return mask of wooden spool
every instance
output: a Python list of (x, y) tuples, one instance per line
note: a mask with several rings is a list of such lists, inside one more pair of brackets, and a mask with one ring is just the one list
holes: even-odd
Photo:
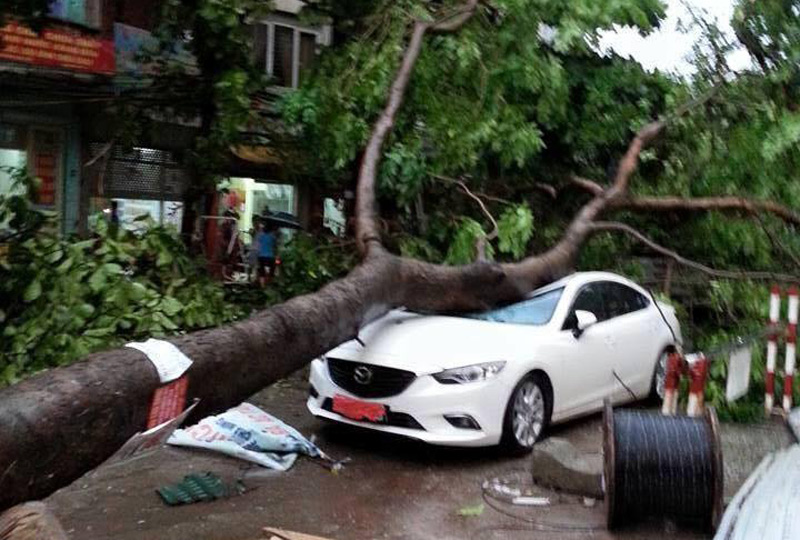
[[(643, 411), (621, 411), (616, 414), (607, 400), (604, 407), (603, 435), (605, 508), (608, 528), (612, 529), (646, 518), (668, 518), (680, 523), (715, 530), (722, 516), (723, 480), (723, 465), (718, 422), (713, 408), (707, 408), (703, 417), (695, 418), (664, 416)], [(625, 430), (621, 429), (616, 415), (624, 415)]]

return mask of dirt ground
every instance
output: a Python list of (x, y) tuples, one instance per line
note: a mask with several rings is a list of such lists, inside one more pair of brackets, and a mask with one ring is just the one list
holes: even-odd
[[(308, 436), (315, 435), (321, 448), (336, 458), (351, 457), (352, 461), (337, 475), (302, 457), (288, 473), (274, 472), (244, 462), (206, 452), (169, 447), (122, 464), (101, 467), (46, 500), (73, 540), (138, 540), (153, 539), (254, 540), (262, 537), (262, 527), (276, 527), (343, 540), (402, 539), (449, 539), (700, 538), (704, 536), (680, 529), (669, 523), (645, 524), (611, 534), (603, 529), (604, 515), (601, 501), (589, 508), (570, 496), (558, 503), (556, 495), (549, 509), (518, 507), (483, 499), (483, 483), (496, 477), (528, 482), (529, 458), (509, 458), (492, 449), (457, 449), (439, 448), (372, 432), (324, 423), (314, 418), (304, 409), (307, 384), (301, 372), (252, 397), (250, 402), (279, 417)], [(726, 495), (730, 497), (765, 453), (790, 443), (787, 428), (777, 423), (752, 427), (722, 426), (723, 450), (726, 467)], [(248, 490), (243, 494), (218, 501), (178, 507), (166, 507), (154, 489), (181, 480), (187, 473), (212, 471), (231, 484), (240, 479)], [(551, 433), (566, 438), (584, 452), (600, 452), (601, 432), (599, 415), (554, 428)], [(478, 516), (460, 516), (458, 510), (484, 505)]]

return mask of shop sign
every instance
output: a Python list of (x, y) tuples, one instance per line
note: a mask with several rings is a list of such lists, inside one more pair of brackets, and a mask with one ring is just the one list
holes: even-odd
[[(159, 40), (148, 31), (140, 28), (120, 23), (114, 23), (114, 44), (116, 59), (117, 73), (135, 76), (143, 76), (155, 73), (162, 68), (157, 64), (147, 59), (149, 55), (158, 55), (160, 48)], [(164, 58), (179, 65), (190, 73), (197, 73), (196, 60), (181, 42), (176, 42), (169, 49)]]
[(113, 74), (115, 70), (114, 45), (112, 41), (65, 29), (45, 29), (39, 35), (26, 27), (15, 23), (11, 23), (0, 29), (0, 60), (5, 60), (40, 66), (54, 67), (92, 73)]

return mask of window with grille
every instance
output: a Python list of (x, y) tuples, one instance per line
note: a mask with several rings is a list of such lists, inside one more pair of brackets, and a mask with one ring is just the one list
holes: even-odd
[(253, 57), (256, 65), (263, 66), (266, 72), (272, 76), (272, 82), (275, 86), (291, 88), (296, 88), (303, 79), (303, 74), (313, 67), (317, 54), (317, 46), (324, 41), (324, 33), (316, 30), (299, 28), (290, 24), (275, 22), (267, 22), (253, 26)]
[[(116, 198), (150, 200), (167, 200), (178, 201), (183, 199), (189, 180), (188, 172), (170, 151), (148, 148), (136, 147), (128, 149), (115, 145), (109, 158), (102, 176), (102, 193), (97, 194), (109, 198)], [(91, 143), (90, 154), (97, 155), (103, 151), (104, 143)]]

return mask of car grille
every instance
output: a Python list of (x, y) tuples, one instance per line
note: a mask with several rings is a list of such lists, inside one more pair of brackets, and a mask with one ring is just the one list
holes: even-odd
[[(425, 431), (424, 427), (410, 415), (406, 413), (390, 411), (391, 409), (387, 410), (386, 420), (383, 422), (379, 422), (379, 424), (410, 429)], [(326, 398), (323, 403), (322, 409), (333, 413), (333, 400), (330, 398)]]
[[(378, 398), (389, 397), (400, 393), (407, 388), (416, 377), (413, 372), (374, 365), (329, 358), (327, 362), (330, 375), (333, 381), (340, 387), (357, 396), (367, 398)], [(371, 377), (368, 382), (357, 382), (356, 377), (357, 368), (368, 368), (371, 373)]]

